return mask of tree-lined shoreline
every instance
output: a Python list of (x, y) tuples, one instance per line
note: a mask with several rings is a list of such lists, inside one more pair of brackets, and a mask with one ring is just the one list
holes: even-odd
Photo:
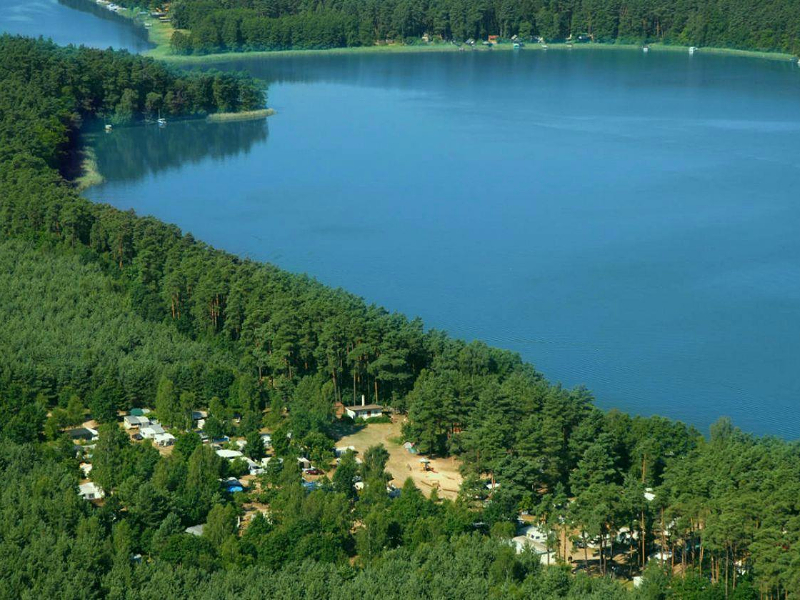
[[(723, 418), (707, 438), (691, 427), (673, 420), (598, 410), (589, 391), (554, 385), (516, 353), (458, 340), (311, 279), (212, 248), (174, 226), (83, 199), (62, 177), (64, 157), (81, 120), (100, 113), (136, 121), (160, 101), (203, 115), (231, 103), (231, 82), (212, 73), (185, 75), (127, 53), (58, 47), (43, 41), (3, 36), (0, 44), (0, 293), (6, 316), (0, 328), (0, 464), (15, 484), (0, 493), (1, 570), (10, 597), (47, 595), (51, 589), (68, 596), (141, 597), (231, 593), (315, 594), (319, 597), (439, 597), (457, 590), (465, 598), (507, 597), (716, 598), (792, 597), (800, 588), (800, 443), (744, 434)], [(336, 467), (332, 449), (343, 428), (358, 426), (336, 416), (336, 407), (360, 402), (361, 396), (408, 418), (403, 434), (423, 456), (458, 456), (465, 481), (456, 502), (425, 497), (410, 483), (394, 496), (387, 495), (386, 451), (372, 447), (358, 464), (348, 452)], [(261, 433), (270, 432), (272, 460), (246, 491), (228, 492), (222, 483), (247, 471), (245, 461), (226, 461), (200, 439), (192, 412), (205, 410), (204, 435), (235, 438), (253, 462), (264, 458)], [(163, 454), (148, 442), (134, 442), (121, 428), (120, 413), (148, 407), (175, 436), (175, 447)], [(560, 566), (547, 570), (530, 552), (516, 553), (511, 543), (521, 511), (540, 528)], [(92, 464), (91, 477), (107, 494), (97, 507), (77, 498), (78, 453)], [(85, 451), (71, 441), (69, 431), (89, 417), (99, 424), (97, 446)], [(307, 456), (327, 472), (309, 486), (295, 465)], [(235, 81), (241, 110), (260, 89), (246, 78)], [(643, 572), (644, 584), (633, 593), (614, 580)], [(302, 573), (315, 573), (330, 586), (317, 590)], [(201, 523), (209, 530), (197, 538), (184, 529)], [(599, 558), (588, 559), (588, 544), (597, 544)], [(260, 513), (240, 529), (236, 518), (250, 515)]]

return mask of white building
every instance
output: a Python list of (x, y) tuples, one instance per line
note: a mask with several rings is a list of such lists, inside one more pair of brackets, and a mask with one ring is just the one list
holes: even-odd
[(89, 482), (79, 485), (79, 495), (83, 498), (87, 500), (93, 500), (102, 499), (105, 495), (104, 491), (97, 484), (93, 482), (89, 481)]
[(216, 454), (222, 458), (230, 460), (233, 460), (244, 456), (242, 452), (236, 450), (220, 449), (216, 450)]
[(381, 405), (373, 404), (367, 404), (364, 396), (362, 394), (362, 400), (361, 405), (346, 407), (345, 411), (348, 416), (353, 419), (361, 418), (363, 419), (367, 419), (383, 416), (383, 408)]
[(138, 428), (149, 425), (151, 422), (149, 418), (142, 416), (127, 415), (123, 417), (123, 422), (125, 429), (131, 429)]
[(139, 432), (141, 436), (145, 439), (155, 439), (156, 435), (158, 435), (166, 433), (162, 426), (156, 421), (152, 421), (147, 425), (140, 428)]
[(174, 445), (175, 438), (172, 434), (164, 432), (166, 433), (159, 433), (154, 435), (153, 439), (156, 445), (164, 447)]

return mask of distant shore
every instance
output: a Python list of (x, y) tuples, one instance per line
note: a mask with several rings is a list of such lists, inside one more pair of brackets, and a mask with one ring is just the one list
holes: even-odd
[[(546, 49), (539, 44), (529, 43), (519, 50), (515, 50), (512, 43), (500, 43), (490, 48), (480, 45), (473, 48), (444, 43), (425, 45), (388, 45), (308, 50), (253, 51), (216, 53), (201, 55), (182, 55), (166, 53), (157, 49), (146, 54), (174, 64), (210, 64), (238, 60), (264, 59), (297, 56), (331, 55), (439, 53), (476, 52), (505, 52), (510, 51), (529, 52), (570, 51), (574, 52), (587, 51), (642, 50), (642, 45), (625, 44), (586, 43), (582, 44), (548, 43)], [(787, 53), (740, 50), (736, 49), (703, 47), (698, 49), (697, 55), (708, 54), (756, 58), (777, 61), (793, 61), (797, 58)], [(651, 52), (689, 53), (689, 47), (660, 44), (652, 44), (647, 46)]]
[[(185, 64), (210, 64), (238, 60), (252, 60), (296, 56), (370, 54), (421, 53), (440, 52), (481, 52), (514, 51), (513, 43), (505, 42), (488, 47), (481, 44), (471, 47), (444, 42), (414, 45), (397, 44), (321, 49), (295, 49), (289, 50), (225, 52), (195, 55), (174, 54), (169, 43), (175, 30), (170, 23), (164, 23), (148, 17), (151, 26), (147, 28), (149, 41), (156, 46), (152, 50), (145, 51), (144, 55), (178, 65)], [(540, 43), (527, 43), (518, 51), (525, 52), (607, 50), (642, 50), (642, 44), (626, 43), (548, 43), (546, 51)], [(697, 53), (702, 54), (737, 56), (778, 61), (796, 61), (797, 57), (788, 53), (711, 47), (699, 47)], [(689, 53), (689, 47), (659, 43), (647, 44), (651, 52)], [(122, 16), (141, 22), (143, 18), (137, 17), (135, 9), (119, 11)]]

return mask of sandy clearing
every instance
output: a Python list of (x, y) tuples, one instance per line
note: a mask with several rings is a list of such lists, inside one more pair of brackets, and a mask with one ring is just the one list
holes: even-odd
[(401, 487), (407, 478), (411, 477), (418, 488), (428, 497), (435, 487), (441, 498), (455, 499), (461, 486), (462, 478), (459, 472), (459, 461), (454, 458), (438, 458), (430, 459), (430, 471), (423, 471), (419, 460), (422, 456), (410, 453), (397, 441), (402, 438), (401, 430), (402, 423), (400, 418), (395, 417), (392, 423), (380, 423), (370, 424), (354, 434), (343, 437), (336, 443), (337, 447), (353, 446), (361, 456), (368, 447), (382, 443), (386, 448), (390, 456), (386, 469), (393, 477), (391, 481), (396, 487)]

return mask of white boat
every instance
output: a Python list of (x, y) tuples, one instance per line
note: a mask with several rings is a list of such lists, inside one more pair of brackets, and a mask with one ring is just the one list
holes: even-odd
[(113, 129), (111, 124), (106, 124), (105, 127), (105, 131), (106, 133), (110, 133), (112, 130)]
[(167, 124), (167, 120), (164, 118), (159, 117), (157, 120), (158, 125), (162, 127), (166, 125)]
[(649, 52), (649, 48), (648, 46), (644, 46), (642, 49), (644, 53), (648, 53)]
[(692, 45), (689, 49), (689, 54), (692, 55), (698, 50), (698, 48), (693, 46)]

